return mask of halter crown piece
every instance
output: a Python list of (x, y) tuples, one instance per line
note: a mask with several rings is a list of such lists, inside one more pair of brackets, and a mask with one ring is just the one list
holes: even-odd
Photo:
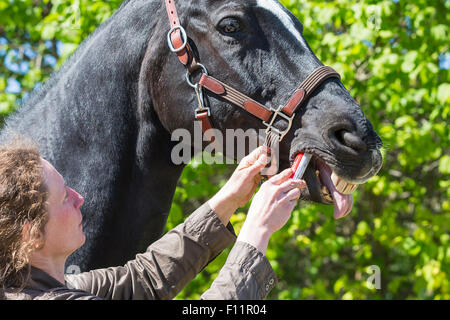
[[(188, 42), (188, 38), (185, 29), (181, 26), (174, 2), (176, 0), (165, 0), (165, 4), (171, 27), (167, 35), (167, 40), (170, 50), (177, 55), (179, 60), (187, 68), (186, 77), (186, 81), (195, 91), (199, 105), (195, 112), (195, 119), (202, 122), (203, 133), (212, 127), (210, 120), (211, 112), (209, 108), (204, 106), (203, 93), (203, 89), (207, 90), (237, 106), (242, 108), (254, 116), (260, 119), (267, 128), (266, 145), (270, 146), (276, 138), (281, 141), (291, 128), (296, 111), (324, 81), (330, 78), (336, 78), (340, 80), (340, 76), (335, 70), (328, 66), (321, 66), (314, 70), (298, 87), (284, 106), (281, 106), (277, 109), (267, 107), (261, 104), (237, 90), (209, 75), (205, 66), (198, 62)], [(283, 131), (273, 126), (277, 118), (282, 118), (288, 122), (288, 126)], [(199, 83), (193, 84), (191, 80), (191, 76), (196, 70), (200, 70), (202, 73)]]

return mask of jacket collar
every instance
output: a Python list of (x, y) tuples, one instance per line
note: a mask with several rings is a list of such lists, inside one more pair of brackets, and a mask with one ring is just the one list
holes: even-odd
[(31, 265), (31, 269), (30, 278), (26, 286), (26, 288), (27, 288), (35, 290), (44, 291), (55, 288), (61, 287), (65, 287), (65, 284), (62, 283), (57, 280), (42, 270), (32, 266)]

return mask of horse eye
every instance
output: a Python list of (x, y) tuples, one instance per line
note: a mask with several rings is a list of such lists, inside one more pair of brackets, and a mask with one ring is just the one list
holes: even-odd
[(225, 33), (235, 33), (239, 31), (240, 31), (240, 26), (239, 21), (235, 18), (226, 18), (222, 20), (221, 21), (219, 24), (220, 29)]

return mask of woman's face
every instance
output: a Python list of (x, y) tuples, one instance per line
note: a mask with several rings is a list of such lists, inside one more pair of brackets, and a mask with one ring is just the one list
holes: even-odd
[(86, 238), (83, 232), (82, 225), (82, 215), (80, 209), (84, 202), (84, 198), (74, 190), (66, 186), (63, 178), (51, 164), (43, 158), (42, 160), (44, 180), (48, 190), (48, 209), (49, 219), (45, 227), (45, 244), (42, 249), (49, 255), (68, 256), (84, 244)]

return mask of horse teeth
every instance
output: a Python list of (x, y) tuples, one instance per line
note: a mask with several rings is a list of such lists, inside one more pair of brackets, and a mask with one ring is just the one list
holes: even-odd
[(339, 192), (343, 194), (351, 194), (357, 189), (358, 185), (356, 184), (351, 183), (338, 176), (338, 175), (333, 172), (332, 173), (331, 178), (334, 185)]
[(325, 200), (330, 201), (328, 202), (333, 202), (332, 196), (331, 196), (327, 187), (323, 185), (321, 187), (322, 194)]

